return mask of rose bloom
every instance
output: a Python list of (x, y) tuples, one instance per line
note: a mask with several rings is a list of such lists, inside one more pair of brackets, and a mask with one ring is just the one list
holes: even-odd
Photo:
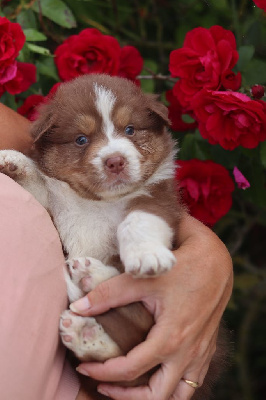
[(193, 159), (186, 161), (182, 160), (178, 161), (179, 169), (178, 167), (176, 175), (184, 202), (188, 207), (191, 215), (198, 219), (207, 225), (212, 226), (229, 211), (232, 205), (232, 193), (235, 187), (233, 180), (230, 176), (228, 171), (221, 165), (209, 160), (205, 161), (201, 161), (197, 159)]
[(32, 121), (36, 120), (38, 116), (36, 109), (39, 105), (44, 103), (46, 99), (46, 97), (42, 95), (33, 94), (33, 95), (28, 96), (24, 102), (17, 110), (17, 112)]
[[(183, 47), (171, 52), (169, 69), (173, 77), (181, 78), (175, 85), (173, 89), (182, 106), (189, 107), (191, 101), (196, 93), (203, 88), (217, 90), (222, 86), (226, 89), (231, 89), (231, 87), (227, 86), (229, 74), (238, 61), (238, 55), (235, 38), (232, 32), (219, 26), (213, 26), (209, 29), (199, 27), (192, 30), (187, 33), (185, 38)], [(238, 73), (234, 83), (234, 90), (238, 90), (237, 84), (241, 85), (241, 80)], [(228, 85), (232, 85), (231, 78)], [(223, 84), (221, 81), (223, 76)]]
[(140, 74), (142, 70), (143, 66), (143, 59), (140, 54), (140, 53), (135, 47), (131, 46), (125, 46), (121, 48), (120, 57), (120, 64), (118, 74), (120, 76), (126, 78), (130, 80), (135, 81), (136, 76)]
[(266, 0), (253, 0), (254, 2), (257, 6), (258, 7), (264, 10), (265, 12), (266, 10)]
[(77, 35), (73, 35), (66, 39), (63, 44), (59, 45), (55, 51), (55, 62), (60, 77), (63, 81), (70, 80), (80, 75), (91, 73), (105, 73), (111, 75), (117, 75), (120, 67), (120, 46), (117, 40), (113, 36), (104, 35), (96, 29), (92, 28), (86, 28)]
[(0, 83), (0, 96), (6, 91), (13, 95), (18, 94), (27, 90), (32, 84), (36, 82), (36, 66), (32, 64), (28, 63), (16, 62), (16, 73), (15, 77), (4, 84), (2, 86)]
[(210, 144), (218, 144), (227, 150), (232, 150), (239, 146), (251, 149), (256, 147), (262, 141), (266, 140), (266, 114), (264, 105), (262, 101), (251, 100), (249, 97), (241, 93), (226, 91), (228, 92), (202, 90), (194, 99), (192, 103), (192, 107), (199, 125), (199, 130), (202, 136), (208, 140)]
[(178, 100), (174, 95), (172, 90), (168, 90), (166, 93), (166, 99), (169, 103), (168, 109), (169, 113), (168, 115), (171, 122), (171, 128), (175, 131), (179, 131), (184, 132), (190, 130), (194, 130), (197, 126), (197, 122), (186, 123), (182, 118), (182, 115), (188, 113), (183, 109)]
[(15, 59), (18, 55), (24, 44), (25, 40), (25, 36), (19, 24), (10, 22), (6, 17), (0, 17), (0, 84), (2, 85), (9, 81), (15, 77), (17, 72), (17, 65)]
[(23, 103), (17, 110), (18, 113), (24, 116), (30, 120), (31, 121), (33, 121), (37, 119), (39, 115), (38, 111), (38, 107), (42, 104), (47, 103), (49, 100), (54, 94), (58, 88), (61, 84), (61, 82), (58, 82), (51, 88), (47, 96), (46, 96), (35, 94), (28, 96)]

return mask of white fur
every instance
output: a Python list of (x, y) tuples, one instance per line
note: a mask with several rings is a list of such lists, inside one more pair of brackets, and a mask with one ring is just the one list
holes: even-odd
[(126, 272), (138, 276), (154, 276), (167, 271), (177, 262), (169, 248), (171, 248), (173, 232), (167, 223), (161, 218), (155, 215), (142, 211), (133, 211), (122, 221), (118, 228), (119, 253)]
[[(24, 187), (28, 191), (46, 208), (48, 208), (48, 193), (44, 183), (44, 179), (42, 174), (37, 167), (34, 162), (23, 154), (17, 151), (13, 150), (2, 150), (0, 153), (0, 165), (1, 167), (0, 172), (2, 172), (9, 176)], [(10, 170), (10, 165), (16, 166), (18, 168), (15, 170)]]
[(115, 130), (114, 125), (111, 119), (111, 113), (116, 100), (116, 96), (112, 93), (112, 91), (107, 89), (100, 85), (96, 84), (94, 84), (94, 89), (96, 97), (96, 107), (103, 120), (103, 128), (106, 135), (110, 141), (113, 137)]
[(156, 184), (160, 182), (165, 180), (174, 178), (177, 166), (176, 165), (173, 161), (176, 152), (175, 150), (167, 156), (163, 162), (159, 164), (158, 168), (156, 170), (149, 179), (145, 182), (145, 186), (148, 186), (152, 184)]
[[(121, 355), (121, 351), (118, 345), (105, 332), (100, 324), (98, 324), (94, 317), (82, 317), (74, 314), (67, 310), (62, 313), (60, 321), (60, 331), (63, 342), (68, 348), (75, 352), (76, 355), (82, 359), (86, 355), (91, 356), (86, 358), (87, 361), (94, 360), (104, 361), (111, 358)], [(70, 325), (66, 327), (67, 326), (70, 322)]]

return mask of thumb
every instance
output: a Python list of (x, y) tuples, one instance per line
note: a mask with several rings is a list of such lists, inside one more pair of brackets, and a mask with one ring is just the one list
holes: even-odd
[[(146, 281), (151, 279), (137, 279), (125, 273), (111, 278), (101, 283), (94, 289), (85, 296), (70, 304), (70, 308), (73, 312), (83, 316), (90, 316), (102, 314), (110, 309), (126, 305), (135, 302), (143, 300), (144, 292), (147, 296), (147, 283)], [(145, 284), (145, 291), (143, 289)]]

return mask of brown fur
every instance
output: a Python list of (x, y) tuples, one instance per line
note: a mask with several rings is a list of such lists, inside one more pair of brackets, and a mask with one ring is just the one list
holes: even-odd
[[(95, 100), (92, 88), (95, 81), (99, 84), (110, 88), (117, 98), (112, 114), (112, 118), (118, 135), (124, 136), (125, 125), (132, 124), (135, 128), (135, 135), (129, 138), (143, 156), (141, 167), (143, 171), (142, 180), (130, 189), (134, 191), (142, 186), (169, 153), (173, 152), (173, 142), (167, 130), (169, 123), (166, 106), (157, 101), (157, 96), (143, 94), (140, 89), (127, 80), (119, 78), (112, 78), (102, 75), (89, 75), (60, 86), (52, 101), (44, 106), (40, 113), (40, 118), (33, 125), (32, 133), (35, 143), (35, 153), (34, 157), (40, 168), (47, 175), (66, 182), (81, 196), (89, 199), (101, 200), (100, 194), (105, 184), (98, 176), (93, 166), (88, 167), (88, 161), (102, 146), (106, 142), (106, 138), (102, 129), (102, 118), (95, 106)], [(128, 306), (116, 309), (97, 317), (97, 321), (101, 323), (108, 334), (118, 343), (124, 354), (146, 338), (147, 333), (153, 324), (153, 318), (139, 302)], [(150, 196), (141, 196), (131, 201), (126, 212), (139, 209), (163, 217), (172, 229), (176, 231), (179, 218), (183, 211), (172, 180), (169, 179), (150, 186), (149, 190)], [(75, 140), (80, 134), (88, 136), (89, 144), (81, 148), (75, 144)], [(204, 388), (208, 387), (208, 381), (196, 393), (194, 398), (204, 400), (207, 396)], [(90, 385), (94, 399), (103, 398)], [(220, 363), (220, 357), (212, 362), (216, 365)]]

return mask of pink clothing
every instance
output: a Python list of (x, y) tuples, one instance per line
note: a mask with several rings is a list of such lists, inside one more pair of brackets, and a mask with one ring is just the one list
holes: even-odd
[(0, 284), (0, 396), (1, 400), (74, 400), (78, 394), (79, 384), (75, 373), (65, 361), (65, 350), (59, 341), (58, 328), (60, 312), (67, 307), (67, 297), (62, 265), (64, 261), (59, 238), (48, 214), (32, 196), (9, 178), (0, 173), (0, 253), (1, 257), (0, 266), (1, 275)]

